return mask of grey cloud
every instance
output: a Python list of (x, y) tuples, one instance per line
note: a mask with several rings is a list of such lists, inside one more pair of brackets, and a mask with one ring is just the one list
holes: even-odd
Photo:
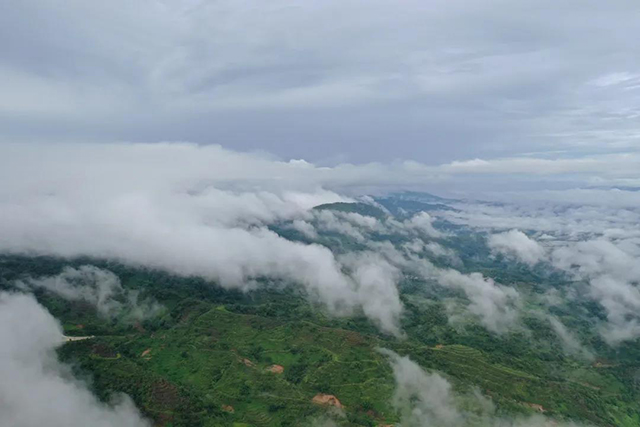
[(446, 257), (454, 264), (460, 264), (461, 261), (457, 254), (452, 249), (446, 248), (434, 242), (430, 242), (425, 245), (425, 249), (432, 254), (436, 256)]
[[(406, 235), (412, 235), (418, 238), (428, 239), (444, 237), (443, 233), (434, 228), (433, 223), (434, 219), (427, 212), (420, 212), (408, 219), (399, 221), (391, 217), (380, 220), (371, 216), (361, 215), (356, 213), (325, 210), (318, 211), (312, 213), (317, 228), (325, 231), (334, 232), (348, 236), (359, 242), (365, 242), (367, 236), (374, 232), (383, 233), (394, 233)], [(295, 227), (304, 227), (304, 225), (297, 223)]]
[(6, 139), (95, 140), (143, 140), (185, 139), (203, 143), (223, 143), (238, 149), (266, 149), (279, 155), (320, 159), (339, 154), (360, 161), (405, 158), (444, 163), (455, 159), (573, 148), (588, 151), (610, 151), (636, 148), (638, 107), (635, 59), (638, 55), (635, 5), (571, 0), (560, 5), (548, 0), (532, 5), (501, 1), (404, 2), (402, 7), (383, 1), (332, 1), (294, 5), (287, 2), (223, 1), (176, 4), (147, 0), (134, 6), (122, 0), (105, 5), (74, 1), (29, 1), (7, 4), (0, 19), (2, 47), (0, 121)]
[(634, 228), (634, 224), (640, 220), (640, 210), (633, 208), (623, 209), (607, 206), (606, 197), (601, 205), (591, 205), (584, 198), (582, 204), (574, 203), (567, 204), (560, 201), (528, 202), (517, 200), (506, 203), (488, 203), (480, 202), (454, 203), (453, 206), (458, 210), (438, 212), (438, 216), (454, 223), (490, 231), (507, 231), (513, 229), (527, 230), (534, 233), (533, 237), (544, 238), (545, 244), (552, 244), (554, 240), (574, 241), (596, 236), (613, 237), (631, 237), (640, 235)]
[(394, 266), (404, 273), (414, 274), (428, 281), (435, 279), (439, 270), (427, 259), (418, 256), (406, 247), (397, 248), (390, 242), (386, 241), (380, 242), (370, 241), (366, 244), (371, 251), (381, 257), (387, 262)]
[(602, 333), (603, 338), (611, 345), (615, 345), (627, 340), (634, 340), (640, 337), (640, 320), (638, 317), (638, 310), (640, 307), (640, 291), (635, 284), (618, 280), (608, 276), (601, 276), (591, 280), (591, 296), (603, 306), (607, 313), (607, 323), (604, 327)]
[(461, 260), (454, 250), (445, 247), (436, 242), (432, 241), (426, 242), (418, 238), (416, 238), (411, 241), (402, 245), (402, 248), (406, 251), (409, 258), (423, 255), (427, 255), (438, 258), (441, 257), (447, 259), (452, 265), (457, 266), (463, 265)]
[[(465, 275), (454, 269), (438, 269), (427, 259), (419, 256), (423, 250), (438, 256), (446, 256), (455, 264), (458, 259), (453, 252), (433, 242), (426, 242), (417, 237), (428, 238), (432, 235), (444, 236), (432, 226), (433, 219), (427, 213), (422, 213), (402, 222), (391, 219), (376, 223), (375, 229), (389, 228), (394, 232), (417, 236), (409, 243), (398, 247), (389, 242), (365, 241), (369, 251), (357, 253), (350, 253), (339, 258), (340, 262), (345, 266), (353, 265), (355, 260), (369, 259), (365, 270), (361, 268), (357, 271), (364, 274), (371, 286), (370, 292), (363, 292), (362, 295), (376, 295), (370, 300), (378, 300), (374, 305), (378, 313), (385, 313), (391, 321), (382, 322), (383, 328), (397, 335), (397, 331), (383, 326), (397, 324), (397, 319), (402, 310), (395, 284), (401, 274), (415, 275), (429, 282), (435, 282), (443, 286), (461, 290), (471, 303), (465, 308), (480, 320), (481, 324), (491, 331), (500, 334), (517, 324), (520, 306), (520, 296), (516, 289), (498, 284), (479, 273)], [(338, 225), (333, 230), (343, 228), (342, 232), (364, 242), (364, 236), (358, 231), (357, 235), (353, 234), (347, 221), (332, 213), (331, 217)], [(368, 299), (362, 304), (366, 314), (370, 302)], [(375, 317), (378, 323), (383, 318), (380, 314)], [(383, 306), (387, 310), (380, 310)]]
[[(364, 242), (365, 238), (363, 233), (367, 230), (361, 230), (360, 223), (351, 221), (350, 215), (365, 218), (361, 215), (355, 214), (348, 214), (324, 210), (315, 214), (315, 217), (318, 223), (318, 228), (325, 231), (336, 232), (350, 237), (360, 242)], [(370, 218), (374, 221), (375, 221), (375, 218)]]
[(317, 419), (313, 421), (310, 425), (310, 427), (338, 427), (338, 423), (337, 425), (333, 420), (326, 418), (320, 418), (322, 419)]
[(150, 423), (143, 419), (128, 396), (118, 396), (110, 406), (98, 401), (91, 393), (85, 384), (75, 379), (71, 376), (69, 367), (58, 361), (54, 349), (64, 342), (60, 325), (33, 297), (19, 294), (0, 293), (0, 338), (2, 345), (0, 352), (0, 372), (3, 379), (0, 383), (0, 424), (4, 426), (27, 427), (43, 425), (55, 427), (80, 427), (89, 425), (99, 427), (149, 427)]
[(408, 228), (412, 229), (420, 233), (424, 233), (427, 237), (438, 238), (443, 236), (443, 233), (437, 230), (433, 226), (433, 219), (428, 213), (424, 212), (420, 212), (408, 220), (404, 220), (404, 226)]
[[(509, 203), (518, 203), (528, 205), (535, 203), (539, 206), (546, 204), (578, 207), (604, 207), (618, 210), (625, 214), (640, 207), (640, 194), (636, 189), (637, 172), (628, 171), (625, 178), (620, 178), (617, 184), (623, 188), (615, 187), (616, 182), (603, 180), (593, 175), (595, 171), (590, 175), (583, 180), (571, 183), (578, 188), (548, 189), (536, 189), (529, 191), (508, 191), (497, 194), (488, 192), (475, 195), (486, 200), (494, 200)], [(611, 170), (615, 170), (619, 166), (612, 162), (607, 167)], [(585, 185), (592, 188), (579, 188)], [(552, 182), (546, 182), (547, 185), (552, 186)], [(612, 185), (614, 188), (607, 188)]]

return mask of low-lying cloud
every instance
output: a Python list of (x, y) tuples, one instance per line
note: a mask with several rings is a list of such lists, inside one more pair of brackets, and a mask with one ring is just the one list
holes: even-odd
[(552, 328), (559, 340), (565, 353), (585, 360), (593, 360), (594, 356), (592, 352), (587, 349), (568, 329), (556, 316), (549, 315), (548, 320)]
[[(565, 273), (574, 283), (569, 285), (581, 290), (584, 283), (588, 285), (578, 297), (597, 302), (604, 310), (607, 319), (600, 324), (599, 330), (603, 339), (611, 345), (617, 345), (624, 341), (640, 339), (640, 287), (637, 282), (640, 277), (640, 233), (637, 229), (637, 224), (640, 220), (640, 211), (630, 208), (624, 209), (601, 206), (576, 206), (572, 204), (529, 203), (525, 205), (507, 204), (456, 204), (458, 210), (441, 212), (442, 216), (452, 222), (474, 228), (499, 233), (490, 235), (487, 244), (492, 251), (514, 257), (531, 266), (541, 262), (547, 262), (549, 268)], [(568, 330), (552, 321), (552, 326), (562, 341), (567, 345)], [(518, 230), (527, 229), (529, 236)]]
[(589, 285), (587, 296), (596, 301), (605, 309), (607, 321), (602, 327), (601, 333), (603, 337), (609, 344), (616, 345), (623, 341), (640, 338), (640, 288), (637, 281), (640, 276), (640, 242), (634, 239), (611, 241), (601, 238), (572, 244), (556, 249), (552, 255), (553, 264), (557, 267), (573, 274), (576, 279), (588, 281)]
[(150, 423), (144, 420), (129, 397), (123, 395), (117, 396), (111, 404), (106, 404), (97, 400), (84, 383), (73, 378), (69, 367), (59, 362), (54, 350), (64, 342), (61, 326), (31, 295), (1, 292), (0, 297), (0, 375), (0, 425), (16, 427), (48, 426), (55, 427), (150, 427)]
[[(613, 244), (625, 267), (640, 257), (635, 251), (640, 233), (633, 231), (640, 217), (633, 208), (613, 211), (605, 206), (537, 204), (518, 205), (451, 202), (456, 209), (419, 214), (407, 219), (380, 219), (352, 213), (310, 210), (319, 204), (354, 200), (342, 194), (359, 194), (363, 188), (386, 189), (442, 178), (442, 174), (476, 173), (479, 169), (472, 164), (434, 168), (409, 162), (321, 167), (302, 161), (281, 161), (264, 154), (232, 152), (219, 147), (177, 143), (152, 144), (56, 144), (0, 145), (0, 252), (68, 257), (85, 256), (117, 260), (129, 265), (159, 268), (181, 276), (201, 276), (226, 288), (249, 290), (259, 286), (263, 277), (277, 278), (300, 289), (338, 315), (362, 311), (384, 331), (399, 334), (399, 319), (402, 309), (396, 286), (400, 274), (386, 274), (391, 269), (375, 264), (380, 257), (399, 271), (409, 270), (428, 280), (463, 291), (470, 302), (469, 309), (491, 331), (503, 333), (518, 315), (518, 291), (493, 282), (490, 278), (434, 268), (424, 257), (442, 257), (453, 265), (461, 264), (454, 253), (438, 243), (450, 237), (433, 226), (436, 219), (487, 230), (494, 234), (488, 240), (489, 248), (530, 265), (547, 260), (560, 270), (573, 272), (592, 284), (589, 296), (607, 308), (608, 322), (604, 327), (611, 342), (640, 337), (640, 328), (636, 323), (635, 278), (621, 277), (611, 269), (617, 264), (608, 258), (602, 260), (612, 267), (600, 272), (588, 272), (589, 256), (566, 263), (560, 249), (570, 247), (576, 242), (600, 238)], [(365, 256), (357, 268), (322, 245), (289, 241), (270, 229), (270, 224), (287, 222), (312, 242), (324, 231), (348, 236), (378, 254), (378, 258)], [(370, 237), (377, 233), (400, 234), (409, 242), (400, 250), (372, 242)], [(555, 165), (562, 170), (578, 167), (572, 162)], [(373, 303), (371, 295), (384, 296), (385, 304)], [(382, 269), (381, 278), (367, 272)]]
[(545, 249), (537, 242), (529, 237), (520, 230), (515, 229), (507, 232), (491, 235), (488, 239), (488, 245), (491, 250), (495, 252), (514, 257), (520, 261), (532, 266), (544, 259), (545, 255)]
[[(399, 355), (389, 349), (379, 349), (381, 353), (388, 357), (392, 368), (396, 386), (393, 403), (400, 413), (402, 427), (466, 427), (475, 426), (498, 427), (545, 427), (549, 426), (566, 427), (579, 427), (574, 423), (559, 422), (540, 415), (525, 417), (509, 418), (501, 417), (495, 414), (492, 402), (477, 391), (466, 396), (456, 395), (450, 382), (438, 373), (427, 373), (416, 363), (408, 357)], [(462, 399), (467, 404), (461, 405)]]
[(409, 219), (404, 221), (405, 227), (409, 228), (425, 235), (432, 238), (438, 238), (443, 236), (443, 233), (435, 229), (433, 225), (433, 218), (426, 212), (420, 212)]
[(493, 279), (485, 277), (480, 273), (463, 274), (453, 269), (440, 271), (438, 280), (441, 285), (462, 290), (470, 301), (468, 308), (469, 312), (479, 317), (481, 324), (491, 331), (497, 333), (503, 333), (515, 325), (519, 315), (520, 295), (516, 289), (498, 284)]
[[(301, 287), (315, 301), (321, 302), (336, 314), (348, 314), (360, 309), (385, 331), (397, 331), (397, 291), (390, 289), (379, 292), (394, 300), (390, 304), (371, 307), (370, 291), (379, 287), (366, 282), (372, 275), (350, 276), (328, 248), (322, 246), (289, 241), (269, 229), (268, 225), (280, 220), (309, 220), (309, 209), (318, 204), (348, 200), (338, 194), (322, 189), (315, 180), (303, 179), (310, 168), (317, 176), (325, 176), (324, 171), (306, 164), (275, 161), (265, 156), (234, 153), (215, 146), (203, 147), (187, 144), (115, 144), (103, 146), (64, 145), (49, 151), (50, 157), (32, 151), (35, 147), (2, 146), (2, 150), (22, 166), (17, 168), (7, 163), (0, 174), (12, 174), (11, 185), (0, 185), (0, 252), (40, 254), (68, 257), (85, 256), (112, 259), (131, 265), (158, 268), (183, 276), (202, 276), (224, 287), (248, 290), (258, 286), (262, 277), (273, 277)], [(348, 216), (353, 231), (374, 221), (355, 214)], [(396, 286), (385, 280), (378, 285)], [(356, 271), (366, 271), (366, 266), (360, 266)]]
[(129, 320), (141, 320), (158, 314), (164, 308), (152, 299), (141, 300), (137, 291), (123, 288), (119, 278), (113, 272), (88, 265), (77, 268), (65, 267), (59, 275), (44, 277), (23, 279), (14, 283), (17, 287), (25, 290), (34, 289), (44, 289), (70, 301), (83, 301), (91, 304), (96, 307), (97, 313), (103, 317), (108, 318), (122, 317)]
[(342, 262), (351, 269), (351, 274), (358, 287), (358, 293), (363, 312), (382, 330), (397, 336), (402, 335), (399, 327), (400, 319), (403, 309), (397, 285), (401, 275), (401, 270), (376, 253), (368, 252), (356, 254), (351, 254), (342, 258)]

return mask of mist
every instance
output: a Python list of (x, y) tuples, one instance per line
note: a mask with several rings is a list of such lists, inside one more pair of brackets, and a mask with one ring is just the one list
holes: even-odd
[(400, 414), (402, 427), (466, 427), (475, 426), (498, 427), (545, 427), (549, 426), (568, 427), (578, 427), (582, 425), (571, 422), (562, 422), (539, 415), (508, 418), (497, 415), (493, 404), (490, 399), (484, 396), (477, 391), (471, 391), (465, 394), (457, 393), (449, 380), (437, 373), (428, 373), (408, 357), (399, 355), (389, 349), (379, 349), (379, 352), (388, 358), (392, 369), (395, 382), (394, 403)]
[(123, 288), (119, 278), (113, 272), (88, 265), (77, 268), (65, 267), (59, 275), (46, 277), (30, 278), (17, 281), (14, 285), (20, 289), (28, 291), (34, 289), (44, 289), (58, 296), (71, 301), (82, 301), (93, 305), (100, 316), (107, 319), (112, 319), (116, 317), (122, 317), (130, 321), (139, 321), (158, 315), (164, 308), (151, 298), (140, 300), (138, 291)]

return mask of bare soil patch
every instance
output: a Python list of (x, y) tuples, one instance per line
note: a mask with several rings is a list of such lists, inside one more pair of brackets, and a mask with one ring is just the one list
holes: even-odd
[(284, 371), (284, 367), (280, 365), (275, 364), (270, 366), (266, 369), (270, 372), (277, 374), (282, 374)]
[(328, 406), (334, 406), (341, 409), (344, 407), (339, 400), (333, 395), (319, 393), (313, 397), (312, 402), (316, 404)]

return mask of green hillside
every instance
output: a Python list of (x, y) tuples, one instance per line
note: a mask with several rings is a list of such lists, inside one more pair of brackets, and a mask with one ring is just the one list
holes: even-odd
[[(250, 293), (225, 291), (200, 279), (181, 278), (157, 271), (136, 269), (93, 260), (94, 264), (117, 273), (126, 288), (140, 290), (142, 296), (151, 295), (166, 307), (161, 315), (139, 323), (128, 324), (121, 319), (106, 322), (84, 303), (66, 301), (41, 291), (36, 296), (63, 323), (67, 335), (97, 335), (91, 339), (67, 343), (59, 350), (63, 359), (71, 362), (81, 377), (91, 376), (92, 385), (100, 398), (108, 400), (115, 391), (129, 394), (143, 413), (163, 426), (271, 426), (304, 425), (328, 417), (345, 426), (374, 426), (398, 423), (399, 417), (392, 405), (394, 383), (390, 366), (377, 348), (389, 348), (447, 376), (462, 399), (476, 388), (495, 402), (499, 414), (531, 414), (543, 409), (548, 416), (560, 419), (586, 420), (596, 425), (639, 425), (637, 390), (629, 375), (640, 367), (640, 363), (621, 356), (619, 362), (611, 358), (600, 364), (565, 357), (558, 346), (549, 346), (552, 334), (541, 327), (536, 338), (515, 331), (499, 338), (473, 325), (461, 331), (449, 325), (445, 315), (445, 303), (410, 292), (404, 295), (406, 311), (402, 324), (408, 335), (404, 340), (382, 335), (362, 316), (333, 318), (292, 290), (268, 290)], [(66, 264), (82, 265), (89, 260), (67, 262), (49, 258), (6, 257), (2, 261), (3, 285), (26, 274), (55, 274)], [(334, 395), (344, 408), (336, 412), (334, 407), (311, 402), (317, 394)]]

